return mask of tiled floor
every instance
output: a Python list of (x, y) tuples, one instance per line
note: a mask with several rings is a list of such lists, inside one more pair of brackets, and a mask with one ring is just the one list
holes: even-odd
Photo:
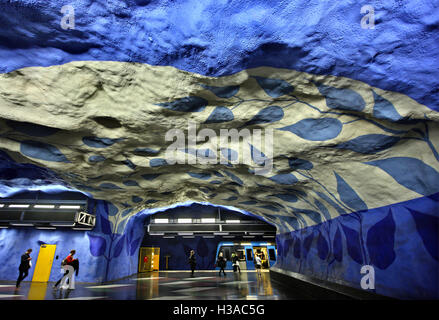
[(217, 272), (197, 272), (194, 278), (190, 277), (190, 272), (167, 272), (163, 271), (140, 274), (117, 282), (96, 285), (76, 283), (76, 290), (52, 289), (53, 283), (39, 283), (23, 282), (20, 288), (16, 289), (13, 282), (0, 283), (0, 300), (51, 300), (58, 299), (81, 300), (155, 300), (159, 299), (164, 300), (266, 300), (303, 299), (299, 292), (288, 291), (283, 287), (271, 281), (269, 272), (263, 272), (261, 277), (258, 277), (256, 272), (251, 271), (239, 273), (228, 272), (226, 276), (218, 276)]

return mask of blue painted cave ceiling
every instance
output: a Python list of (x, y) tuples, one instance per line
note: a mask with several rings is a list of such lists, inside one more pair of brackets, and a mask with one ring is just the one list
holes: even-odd
[[(361, 13), (343, 0), (332, 7), (329, 3), (300, 6), (301, 1), (262, 3), (247, 1), (226, 5), (212, 1), (175, 3), (134, 1), (72, 1), (75, 12), (75, 29), (66, 31), (60, 27), (62, 2), (17, 1), (1, 3), (0, 19), (4, 27), (0, 40), (0, 197), (7, 197), (24, 190), (79, 190), (94, 198), (108, 200), (122, 212), (133, 214), (144, 208), (162, 207), (185, 201), (209, 202), (250, 211), (277, 225), (280, 232), (299, 229), (344, 215), (431, 195), (439, 192), (438, 67), (438, 36), (433, 29), (437, 23), (427, 3), (419, 11), (419, 21), (404, 28), (395, 25), (406, 9), (383, 3), (380, 11), (394, 19), (381, 19), (373, 31), (360, 28)], [(187, 133), (191, 121), (199, 130), (210, 129), (217, 134), (223, 129), (273, 131), (272, 153), (251, 143), (237, 143), (224, 147), (204, 140), (177, 151), (186, 163), (168, 165), (166, 133), (173, 128)], [(256, 174), (262, 163), (252, 156), (247, 163), (235, 162), (248, 152), (272, 164), (272, 171)], [(224, 159), (220, 164), (200, 163), (210, 159)], [(228, 23), (220, 23), (225, 16), (229, 17)]]

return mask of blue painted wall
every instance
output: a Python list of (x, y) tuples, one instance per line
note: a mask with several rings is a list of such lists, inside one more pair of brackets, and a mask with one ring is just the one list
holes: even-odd
[[(438, 1), (382, 1), (378, 0), (364, 1), (321, 1), (317, 0), (271, 1), (248, 0), (242, 1), (195, 0), (183, 1), (151, 0), (125, 0), (99, 1), (93, 0), (51, 1), (19, 0), (0, 3), (0, 24), (4, 27), (0, 39), (0, 72), (7, 72), (29, 66), (50, 66), (77, 60), (100, 60), (140, 62), (155, 65), (169, 65), (185, 70), (211, 76), (231, 74), (251, 67), (268, 66), (285, 68), (319, 74), (328, 74), (353, 78), (383, 89), (401, 92), (438, 111), (439, 62)], [(71, 4), (75, 9), (75, 30), (63, 30), (60, 25), (62, 15), (60, 11), (65, 4)], [(375, 10), (375, 29), (362, 29), (360, 23), (363, 16), (360, 11), (363, 5), (372, 5)]]
[(375, 271), (375, 293), (406, 299), (439, 299), (439, 293), (439, 192), (434, 195), (380, 208), (345, 215), (317, 225), (277, 236), (278, 260), (276, 267), (318, 278), (341, 283), (360, 289), (361, 278), (365, 275), (360, 273), (362, 265), (372, 265)]

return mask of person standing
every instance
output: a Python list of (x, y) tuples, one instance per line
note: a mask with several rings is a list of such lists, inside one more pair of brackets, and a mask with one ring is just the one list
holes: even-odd
[(261, 272), (262, 262), (259, 254), (256, 254), (255, 257), (255, 263), (256, 263), (255, 267), (257, 271), (258, 275), (258, 277), (261, 277), (262, 276)]
[(196, 259), (194, 250), (192, 250), (191, 249), (189, 258), (188, 261), (189, 265), (190, 263), (191, 271), (192, 271), (191, 276), (194, 277), (194, 272), (196, 265)]
[(57, 281), (53, 288), (56, 289), (58, 285), (62, 282), (63, 283), (62, 287), (67, 284), (66, 283), (68, 277), (69, 284), (69, 288), (74, 290), (74, 282), (72, 285), (74, 268), (71, 264), (77, 259), (73, 259), (73, 257), (76, 252), (75, 250), (71, 250), (71, 251), (67, 257), (63, 260), (61, 264), (63, 270), (64, 268), (65, 272), (62, 278)]
[(220, 268), (219, 275), (220, 277), (221, 275), (221, 271), (223, 272), (224, 276), (226, 276), (224, 268), (226, 267), (226, 260), (223, 256), (223, 254), (224, 253), (220, 252), (218, 257), (217, 260), (216, 265)]
[(29, 270), (31, 266), (31, 262), (32, 258), (30, 256), (31, 251), (32, 253), (32, 249), (27, 249), (25, 253), (21, 256), (21, 261), (19, 267), (19, 276), (16, 283), (16, 288), (19, 288), (20, 284), (25, 277), (27, 277), (28, 273), (28, 269)]
[(240, 274), (240, 272), (239, 259), (237, 254), (235, 253), (236, 252), (232, 253), (232, 258), (233, 268), (234, 272), (239, 271)]

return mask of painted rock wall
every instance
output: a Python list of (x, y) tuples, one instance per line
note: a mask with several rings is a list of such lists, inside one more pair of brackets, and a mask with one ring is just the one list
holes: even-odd
[[(1, 192), (3, 197), (27, 189), (78, 189), (94, 198), (108, 201), (100, 226), (88, 236), (94, 244), (89, 252), (103, 250), (102, 234), (119, 249), (126, 241), (137, 212), (187, 201), (209, 202), (249, 211), (278, 227), (279, 268), (359, 287), (363, 265), (373, 265), (376, 275), (375, 292), (401, 298), (438, 298), (438, 198), (439, 186), (438, 65), (438, 12), (436, 3), (374, 2), (375, 29), (361, 28), (361, 6), (345, 1), (323, 4), (311, 1), (270, 2), (242, 1), (235, 3), (210, 2), (122, 1), (73, 1), (68, 15), (60, 2), (11, 1), (2, 4), (0, 18), (6, 30), (0, 38), (0, 104)], [(274, 140), (266, 145), (240, 139), (223, 146), (210, 139), (188, 140), (193, 125), (198, 135), (220, 136), (221, 129), (247, 130), (253, 139), (258, 129)], [(175, 140), (171, 128), (182, 133), (184, 144), (175, 150), (176, 164), (169, 164), (167, 151)], [(109, 280), (125, 274), (124, 266), (130, 255), (120, 260)], [(417, 257), (407, 265), (407, 252)], [(415, 274), (407, 281), (409, 271)]]

